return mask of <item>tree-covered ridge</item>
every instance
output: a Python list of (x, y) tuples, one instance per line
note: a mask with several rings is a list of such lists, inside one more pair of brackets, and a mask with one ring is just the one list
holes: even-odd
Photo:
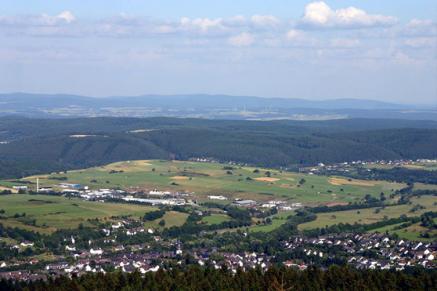
[(246, 121), (152, 118), (145, 119), (113, 118), (46, 120), (38, 120), (14, 118), (2, 118), (0, 124), (0, 178), (17, 177), (40, 173), (95, 166), (123, 160), (154, 159), (172, 159), (209, 158), (221, 161), (232, 161), (268, 167), (298, 167), (302, 165), (312, 165), (321, 162), (328, 163), (358, 160), (433, 158), (437, 157), (437, 125), (431, 122), (400, 121), (396, 126), (393, 121), (375, 120), (350, 120), (318, 122), (276, 121), (263, 122), (259, 121)]

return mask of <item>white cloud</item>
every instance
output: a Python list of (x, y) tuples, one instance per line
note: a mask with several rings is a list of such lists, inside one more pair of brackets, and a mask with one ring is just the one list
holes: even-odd
[(108, 37), (142, 37), (156, 35), (165, 35), (175, 33), (178, 27), (175, 23), (161, 20), (155, 20), (148, 18), (132, 16), (124, 14), (121, 14), (117, 16), (105, 19), (90, 27), (91, 29), (90, 33)]
[(66, 22), (66, 23), (70, 23), (76, 20), (76, 17), (69, 11), (64, 11), (62, 12), (56, 16), (57, 18)]
[(122, 15), (105, 19), (99, 23), (95, 31), (102, 35), (111, 36), (111, 30), (114, 36), (146, 36), (152, 34), (178, 34), (182, 36), (204, 36), (227, 37), (245, 32), (250, 33), (254, 35), (265, 32), (265, 29), (269, 29), (273, 33), (282, 33), (284, 28), (280, 26), (280, 20), (274, 16), (268, 15), (254, 15), (250, 17), (239, 15), (227, 18), (195, 18), (183, 17), (176, 21), (164, 21), (164, 20)]
[(306, 5), (304, 15), (300, 22), (304, 25), (322, 28), (358, 28), (378, 26), (389, 26), (394, 24), (398, 21), (395, 17), (389, 16), (368, 14), (366, 11), (353, 7), (351, 7), (334, 10), (322, 1), (317, 2), (313, 2)]
[(303, 32), (299, 30), (295, 29), (292, 29), (288, 31), (286, 35), (287, 40), (294, 40), (301, 39), (303, 36)]
[(420, 48), (433, 47), (437, 47), (437, 39), (432, 37), (419, 37), (417, 38), (410, 38), (405, 40), (404, 43), (406, 46), (414, 48)]
[(283, 43), (285, 47), (289, 48), (292, 47), (299, 47), (312, 48), (319, 47), (320, 45), (320, 41), (316, 38), (310, 34), (298, 29), (292, 29), (288, 31), (282, 36), (285, 40)]
[(306, 5), (303, 20), (304, 21), (308, 23), (317, 24), (325, 24), (329, 21), (332, 14), (333, 13), (331, 9), (326, 3), (322, 2), (314, 2)]
[(407, 23), (404, 28), (402, 32), (404, 35), (413, 36), (437, 36), (437, 23), (431, 20), (425, 19), (413, 19)]
[(229, 38), (228, 41), (231, 45), (239, 47), (249, 46), (254, 43), (255, 39), (251, 34), (244, 32), (240, 34)]
[(433, 21), (428, 19), (412, 19), (412, 20), (408, 22), (407, 27), (410, 28), (416, 28), (429, 27), (433, 25), (435, 25)]
[(411, 57), (405, 53), (400, 51), (395, 51), (397, 52), (394, 52), (391, 58), (392, 61), (397, 64), (404, 65), (415, 65), (419, 63), (418, 60), (415, 59)]
[(56, 15), (46, 15), (48, 14), (32, 15), (0, 16), (0, 35), (15, 36), (34, 36), (41, 37), (39, 36), (48, 37), (75, 37), (83, 35), (81, 30), (80, 32), (79, 25), (74, 22), (76, 22), (76, 18), (71, 11), (63, 11)]
[(225, 19), (223, 23), (227, 26), (231, 26), (235, 27), (242, 26), (246, 26), (248, 21), (246, 17), (242, 15), (238, 15)]
[(252, 23), (256, 25), (257, 26), (262, 26), (273, 27), (277, 26), (280, 22), (279, 19), (274, 16), (270, 15), (253, 15), (251, 18)]
[(261, 43), (265, 45), (266, 47), (273, 48), (277, 48), (281, 46), (282, 42), (282, 40), (280, 38), (276, 37), (267, 37), (263, 39)]
[(63, 11), (57, 15), (53, 16), (45, 14), (38, 15), (16, 16), (0, 16), (0, 25), (4, 26), (17, 27), (28, 27), (51, 26), (57, 26), (65, 24), (70, 24), (76, 20), (75, 16), (69, 11)]
[(335, 39), (332, 39), (330, 42), (330, 46), (334, 48), (355, 48), (359, 46), (360, 45), (360, 41), (357, 39), (339, 38)]
[(183, 17), (180, 21), (180, 24), (183, 29), (200, 31), (200, 32), (204, 33), (208, 32), (212, 30), (222, 30), (225, 28), (223, 24), (223, 19), (221, 18), (214, 19), (204, 18), (199, 18), (191, 19), (187, 17)]

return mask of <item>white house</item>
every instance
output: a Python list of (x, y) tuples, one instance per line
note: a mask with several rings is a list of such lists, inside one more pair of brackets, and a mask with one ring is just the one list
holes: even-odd
[(71, 247), (67, 245), (65, 248), (67, 251), (76, 251), (76, 248), (75, 247)]
[(90, 254), (93, 255), (101, 255), (103, 254), (103, 250), (102, 249), (98, 249), (94, 250), (95, 249), (90, 249)]
[(207, 197), (211, 200), (228, 200), (228, 198), (224, 196), (220, 195), (211, 195)]
[(32, 242), (22, 242), (20, 245), (23, 247), (33, 247), (34, 245), (34, 243)]

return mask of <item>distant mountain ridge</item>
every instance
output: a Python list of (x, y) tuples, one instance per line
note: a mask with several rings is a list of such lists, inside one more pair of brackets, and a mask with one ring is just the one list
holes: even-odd
[(149, 117), (161, 116), (224, 119), (242, 119), (263, 120), (286, 119), (309, 120), (319, 120), (349, 118), (384, 118), (407, 119), (422, 119), (437, 120), (437, 108), (426, 108), (422, 106), (397, 104), (373, 100), (349, 99), (315, 100), (280, 98), (267, 98), (247, 96), (212, 95), (199, 94), (187, 95), (154, 95), (132, 96), (92, 97), (62, 94), (44, 94), (10, 93), (8, 94), (0, 94), (0, 116), (11, 115), (21, 115), (33, 117), (92, 117), (96, 116)]
[(249, 96), (213, 95), (206, 94), (172, 95), (152, 95), (130, 96), (90, 97), (86, 96), (63, 94), (41, 94), (19, 93), (11, 93), (9, 94), (0, 94), (0, 102), (4, 102), (14, 104), (50, 105), (94, 105), (119, 106), (123, 105), (142, 106), (165, 106), (163, 105), (202, 107), (251, 107), (285, 106), (289, 108), (319, 108), (342, 109), (405, 109), (409, 107), (404, 105), (373, 100), (355, 99), (345, 99), (313, 100), (294, 98), (269, 98)]

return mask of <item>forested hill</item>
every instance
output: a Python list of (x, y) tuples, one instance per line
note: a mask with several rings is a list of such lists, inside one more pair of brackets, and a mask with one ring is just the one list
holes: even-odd
[(145, 119), (125, 118), (40, 119), (12, 118), (1, 118), (0, 123), (0, 177), (16, 177), (37, 173), (81, 168), (123, 160), (146, 159), (187, 159), (195, 157), (208, 157), (223, 161), (233, 161), (269, 167), (284, 167), (356, 160), (394, 159), (405, 158), (437, 158), (437, 122), (428, 121), (384, 120), (364, 120), (360, 119), (304, 122), (292, 121), (240, 121), (163, 118), (149, 118)]

